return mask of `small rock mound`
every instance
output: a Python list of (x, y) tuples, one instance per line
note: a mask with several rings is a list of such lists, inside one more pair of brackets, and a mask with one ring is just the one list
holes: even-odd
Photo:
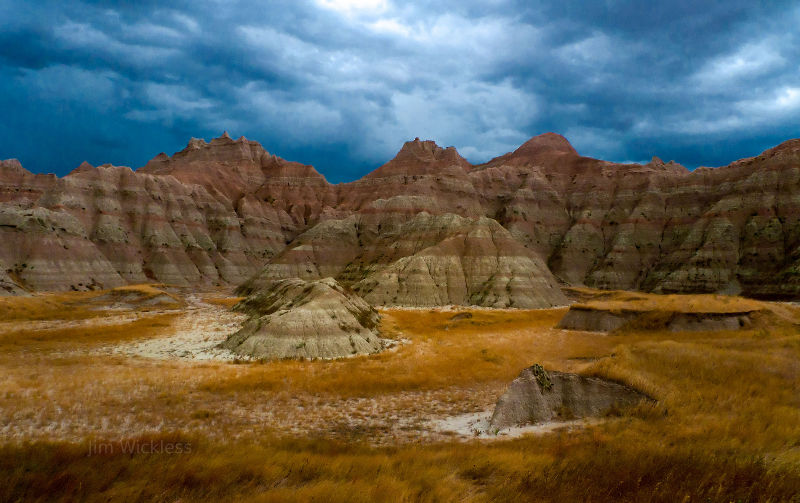
[(490, 428), (496, 430), (556, 420), (568, 420), (586, 417), (595, 417), (604, 415), (613, 410), (632, 405), (648, 398), (645, 394), (623, 385), (599, 378), (582, 376), (575, 374), (552, 371), (546, 371), (539, 363), (523, 370), (511, 384), (506, 392), (498, 401), (490, 422)]
[(234, 310), (247, 313), (250, 317), (241, 330), (231, 335), (221, 346), (245, 357), (263, 359), (302, 358), (336, 358), (377, 352), (383, 349), (383, 344), (378, 332), (379, 314), (360, 297), (345, 289), (331, 277), (319, 280), (285, 279), (252, 293), (244, 300), (234, 306)]
[(704, 331), (737, 330), (751, 327), (753, 323), (752, 312), (712, 313), (683, 313), (671, 311), (660, 311), (644, 312), (632, 310), (625, 310), (614, 312), (573, 306), (558, 324), (558, 328), (583, 331), (608, 332), (627, 330), (667, 330), (676, 332), (683, 331)]
[(633, 293), (609, 292), (602, 295), (596, 300), (578, 304), (573, 304), (557, 326), (562, 329), (586, 331), (608, 332), (632, 330), (707, 331), (750, 329), (755, 314), (764, 310), (764, 306), (756, 301), (729, 296), (715, 295), (656, 295)]

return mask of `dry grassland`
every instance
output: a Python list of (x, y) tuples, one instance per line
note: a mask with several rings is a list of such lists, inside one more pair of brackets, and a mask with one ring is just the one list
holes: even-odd
[(651, 311), (656, 310), (683, 313), (734, 313), (758, 311), (768, 309), (770, 304), (751, 299), (739, 297), (714, 294), (682, 295), (675, 294), (663, 295), (650, 294), (638, 292), (616, 291), (606, 291), (599, 293), (587, 288), (570, 288), (580, 296), (588, 297), (589, 301), (576, 303), (574, 307), (612, 311)]
[[(453, 311), (382, 310), (384, 335), (409, 342), (377, 355), (333, 361), (296, 361), (235, 363), (158, 360), (110, 355), (105, 349), (123, 341), (168, 335), (181, 311), (108, 312), (89, 309), (92, 293), (0, 299), (0, 481), (0, 501), (309, 501), (800, 501), (800, 333), (792, 321), (798, 314), (794, 306), (766, 304), (776, 309), (751, 330), (712, 333), (634, 332), (610, 335), (552, 329), (566, 310), (518, 311), (473, 310), (471, 318), (452, 320)], [(582, 430), (496, 441), (463, 441), (431, 430), (426, 420), (488, 409), (520, 370), (536, 361), (548, 368), (599, 375), (631, 384), (659, 400), (656, 405), (643, 405)], [(190, 453), (147, 453), (136, 447), (155, 445), (188, 445)], [(98, 453), (91, 451), (99, 442), (111, 442), (110, 450)], [(216, 297), (204, 299), (224, 307), (233, 302)]]

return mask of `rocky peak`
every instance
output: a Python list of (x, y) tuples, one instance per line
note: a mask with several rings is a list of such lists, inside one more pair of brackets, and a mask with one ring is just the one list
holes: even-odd
[(14, 158), (15, 159), (0, 160), (0, 172), (7, 173), (30, 173), (23, 168), (19, 160)]
[(226, 130), (220, 137), (211, 140), (210, 145), (214, 146), (215, 145), (226, 145), (235, 143), (233, 139), (230, 136)]
[(444, 151), (444, 149), (438, 146), (434, 141), (430, 140), (421, 141), (417, 136), (414, 140), (405, 142), (403, 146), (398, 153), (395, 158), (412, 156), (420, 160), (435, 160), (441, 156)]
[(651, 160), (645, 167), (650, 168), (656, 170), (666, 171), (670, 171), (674, 172), (678, 174), (688, 172), (688, 170), (682, 165), (672, 160), (665, 162), (657, 156), (653, 156)]
[(163, 153), (160, 154), (147, 163), (141, 170), (150, 173), (162, 172), (167, 166), (178, 160), (189, 163), (202, 162), (230, 163), (239, 164), (245, 163), (260, 166), (263, 158), (270, 156), (267, 152), (258, 142), (248, 140), (243, 136), (234, 141), (226, 131), (223, 135), (208, 142), (203, 139), (192, 138), (184, 149), (176, 153), (171, 157)]
[(534, 137), (523, 144), (516, 150), (512, 153), (516, 156), (537, 156), (546, 152), (556, 152), (578, 156), (578, 153), (566, 138), (559, 134), (549, 132)]
[(440, 172), (456, 166), (468, 172), (472, 165), (458, 153), (455, 147), (442, 148), (431, 140), (422, 141), (418, 137), (411, 141), (407, 141), (393, 159), (374, 172), (367, 176), (377, 175), (384, 176), (391, 174), (422, 174), (430, 172)]
[(771, 157), (792, 157), (800, 155), (800, 139), (793, 139), (784, 142), (774, 147), (763, 152), (760, 156)]
[[(795, 199), (800, 190), (800, 139), (786, 142), (755, 157), (720, 168), (700, 168), (689, 177), (680, 165), (655, 158), (647, 164), (619, 164), (579, 156), (563, 137), (547, 133), (482, 167), (472, 167), (452, 149), (416, 139), (407, 143), (394, 159), (360, 181), (332, 186), (311, 167), (273, 157), (254, 141), (222, 137), (210, 143), (196, 139), (174, 157), (160, 154), (135, 174), (124, 167), (80, 167), (81, 174), (61, 183), (54, 175), (32, 175), (13, 160), (0, 162), (0, 208), (18, 205), (45, 211), (54, 224), (33, 232), (17, 232), (18, 225), (0, 225), (0, 263), (36, 265), (20, 275), (32, 289), (71, 289), (99, 283), (106, 285), (153, 280), (178, 284), (239, 283), (266, 263), (267, 279), (335, 275), (348, 285), (362, 285), (359, 295), (392, 303), (419, 303), (424, 291), (430, 305), (453, 302), (519, 306), (560, 300), (557, 279), (573, 285), (666, 292), (715, 292), (738, 284), (747, 295), (800, 299), (800, 263), (796, 254), (800, 216)], [(424, 211), (440, 219), (430, 226), (414, 216)], [(447, 213), (473, 223), (454, 230)], [(331, 218), (343, 224), (323, 226)]]
[(498, 167), (504, 165), (518, 166), (531, 165), (549, 165), (555, 162), (561, 162), (566, 159), (575, 160), (580, 159), (579, 155), (566, 138), (559, 134), (553, 133), (544, 133), (528, 140), (514, 151), (495, 158), (476, 167), (478, 170), (493, 167)]
[(70, 174), (74, 174), (90, 172), (94, 171), (96, 168), (91, 164), (86, 161), (83, 161), (77, 168), (73, 170)]
[(192, 137), (189, 141), (185, 150), (197, 150), (207, 145), (207, 143), (204, 139)]

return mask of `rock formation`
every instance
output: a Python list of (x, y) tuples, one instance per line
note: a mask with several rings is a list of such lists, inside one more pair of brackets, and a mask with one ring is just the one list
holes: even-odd
[(325, 276), (334, 276), (374, 305), (413, 306), (464, 305), (534, 308), (565, 304), (566, 300), (553, 276), (540, 258), (513, 238), (510, 233), (494, 220), (485, 217), (471, 219), (452, 214), (433, 215), (422, 211), (406, 221), (366, 232), (363, 220), (351, 216), (346, 219), (324, 221), (300, 236), (258, 274), (239, 289), (245, 295), (257, 285), (268, 284), (275, 279), (296, 277), (315, 279)]
[(365, 277), (352, 287), (374, 305), (430, 306), (447, 305), (475, 305), (489, 307), (539, 308), (565, 304), (566, 300), (555, 279), (540, 258), (516, 241), (507, 230), (494, 220), (487, 218), (467, 219), (451, 214), (437, 216), (421, 213), (405, 224), (395, 233), (383, 235), (361, 256), (357, 257), (343, 275), (352, 280), (356, 270)]
[(556, 328), (585, 331), (608, 332), (627, 330), (711, 331), (722, 330), (736, 330), (752, 327), (755, 314), (766, 311), (763, 304), (756, 301), (727, 296), (707, 295), (677, 295), (655, 296), (643, 294), (617, 293), (612, 292), (603, 295), (601, 299), (571, 305), (569, 310), (560, 321)]
[(752, 327), (752, 316), (753, 312), (709, 313), (684, 313), (672, 311), (658, 311), (644, 312), (633, 310), (610, 311), (593, 309), (581, 306), (572, 306), (556, 327), (570, 330), (608, 332), (627, 329), (640, 330), (699, 331), (735, 330)]
[[(135, 172), (123, 167), (82, 165), (64, 178), (31, 174), (14, 160), (0, 162), (0, 238), (11, 245), (0, 248), (5, 291), (107, 288), (134, 282), (160, 282), (183, 285), (239, 284), (259, 271), (263, 281), (295, 277), (314, 279), (333, 276), (377, 302), (405, 304), (424, 290), (426, 303), (450, 302), (489, 305), (545, 306), (563, 302), (559, 296), (547, 292), (556, 279), (562, 284), (666, 293), (725, 292), (772, 298), (798, 298), (800, 288), (800, 140), (790, 140), (759, 155), (719, 168), (700, 168), (690, 172), (680, 165), (655, 158), (647, 164), (617, 164), (580, 156), (564, 137), (550, 133), (533, 138), (514, 151), (481, 165), (472, 166), (452, 148), (442, 148), (429, 141), (408, 141), (393, 159), (358, 181), (333, 186), (311, 167), (277, 158), (256, 142), (224, 136), (207, 142), (193, 138), (184, 150), (171, 156), (161, 154)], [(464, 221), (449, 227), (444, 223), (457, 216)]]
[(248, 314), (250, 318), (239, 331), (231, 335), (221, 346), (245, 357), (260, 359), (303, 358), (336, 358), (378, 352), (384, 347), (377, 330), (380, 318), (377, 312), (361, 298), (344, 288), (331, 278), (318, 280), (286, 279), (278, 281), (266, 288), (251, 293), (247, 298), (236, 305), (234, 309)]
[(496, 430), (555, 420), (567, 420), (588, 417), (602, 416), (616, 409), (632, 405), (646, 399), (646, 395), (626, 386), (599, 378), (582, 376), (575, 374), (545, 370), (537, 364), (523, 370), (498, 401), (490, 421), (490, 428)]

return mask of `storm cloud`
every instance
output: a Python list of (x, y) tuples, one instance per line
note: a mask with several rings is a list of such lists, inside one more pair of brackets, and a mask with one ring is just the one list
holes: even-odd
[(83, 161), (140, 166), (157, 153), (181, 150), (191, 136), (211, 138), (225, 131), (260, 141), (272, 154), (315, 165), (332, 182), (354, 180), (389, 159), (405, 141), (417, 136), (455, 147), (473, 163), (511, 151), (531, 136), (551, 130), (565, 135), (582, 154), (617, 161), (644, 161), (655, 155), (691, 166), (725, 164), (800, 135), (800, 6), (797, 2), (707, 1), (642, 1), (556, 2), (481, 0), (400, 2), (391, 0), (241, 1), (203, 0), (163, 2), (0, 1), (0, 158), (18, 157), (28, 170), (65, 174)]

